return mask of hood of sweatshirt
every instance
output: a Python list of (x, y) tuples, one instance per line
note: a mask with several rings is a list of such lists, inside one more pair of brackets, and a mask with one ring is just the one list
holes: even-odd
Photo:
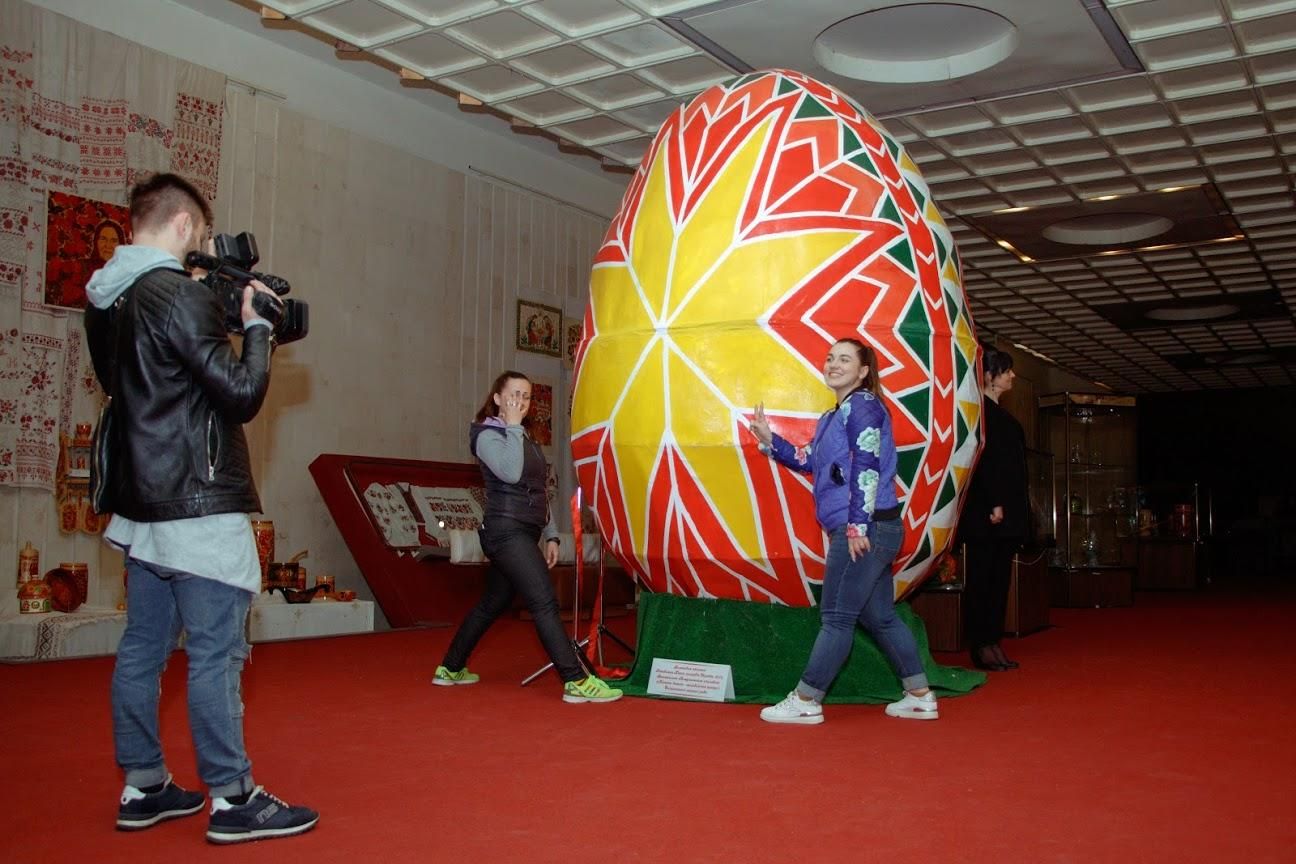
[(155, 247), (123, 244), (117, 246), (110, 260), (101, 268), (93, 273), (86, 287), (87, 298), (96, 308), (107, 309), (140, 276), (148, 271), (162, 267), (184, 272), (181, 262), (167, 251)]

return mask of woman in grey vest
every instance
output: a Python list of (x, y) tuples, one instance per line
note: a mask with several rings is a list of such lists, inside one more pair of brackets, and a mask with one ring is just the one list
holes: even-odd
[(587, 674), (562, 626), (556, 598), (548, 570), (558, 562), (558, 535), (550, 517), (546, 487), (546, 463), (542, 450), (525, 429), (531, 402), (532, 382), (521, 372), (507, 371), (499, 375), (470, 427), (470, 447), (481, 468), (486, 494), (485, 513), (479, 535), (483, 551), (490, 560), (483, 597), (462, 622), (433, 678), (433, 684), (448, 686), (478, 683), (479, 677), (465, 667), (473, 648), (501, 613), (509, 608), (516, 594), (521, 594), (532, 616), (539, 638), (563, 683), (563, 700), (572, 703), (616, 701), (623, 694), (592, 675)]

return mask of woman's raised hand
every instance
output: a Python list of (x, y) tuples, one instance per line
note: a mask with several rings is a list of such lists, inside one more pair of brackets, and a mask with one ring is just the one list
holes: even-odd
[(519, 425), (527, 414), (527, 408), (523, 404), (521, 400), (513, 396), (507, 396), (501, 401), (499, 414), (500, 418), (508, 425)]
[(754, 410), (753, 419), (749, 427), (751, 432), (758, 440), (763, 445), (769, 447), (772, 443), (773, 433), (765, 414), (763, 403), (757, 403)]

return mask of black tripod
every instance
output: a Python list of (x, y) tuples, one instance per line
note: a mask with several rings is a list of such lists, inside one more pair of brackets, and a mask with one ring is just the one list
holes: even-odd
[[(572, 643), (579, 661), (588, 674), (595, 674), (585, 653), (591, 637), (579, 638), (580, 618), (580, 567), (573, 567), (575, 587), (573, 605), (572, 632)], [(597, 661), (598, 665), (603, 665), (602, 637), (609, 638), (633, 656), (635, 649), (609, 630), (604, 623), (604, 604), (598, 603), (599, 614), (596, 623), (596, 632), (599, 638), (596, 648), (598, 656)], [(555, 664), (551, 661), (540, 668), (522, 681), (520, 686), (526, 686), (552, 668)], [(600, 554), (598, 571), (601, 590), (605, 573), (605, 555)], [(578, 549), (576, 555), (580, 555), (582, 550)]]

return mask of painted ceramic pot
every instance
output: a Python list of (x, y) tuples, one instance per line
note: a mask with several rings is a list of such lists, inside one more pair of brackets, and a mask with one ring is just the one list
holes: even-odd
[(18, 591), (19, 613), (30, 614), (46, 613), (51, 611), (52, 592), (49, 586), (42, 580), (25, 581)]
[(69, 573), (77, 590), (78, 604), (85, 604), (88, 600), (88, 564), (81, 562), (64, 562), (59, 564), (59, 568)]
[(808, 480), (779, 467), (760, 452), (748, 427), (756, 404), (763, 402), (774, 430), (795, 444), (810, 441), (818, 416), (834, 402), (820, 375), (827, 349), (839, 338), (855, 337), (873, 346), (899, 453), (898, 492), (904, 507), (905, 536), (895, 567), (897, 597), (918, 586), (948, 546), (979, 439), (978, 350), (953, 241), (913, 160), (880, 123), (842, 93), (793, 71), (755, 72), (704, 92), (668, 118), (642, 161), (596, 256), (575, 371), (571, 445), (579, 482), (613, 554), (654, 591), (802, 605), (813, 604), (812, 585), (821, 578), (827, 540), (816, 521)]

